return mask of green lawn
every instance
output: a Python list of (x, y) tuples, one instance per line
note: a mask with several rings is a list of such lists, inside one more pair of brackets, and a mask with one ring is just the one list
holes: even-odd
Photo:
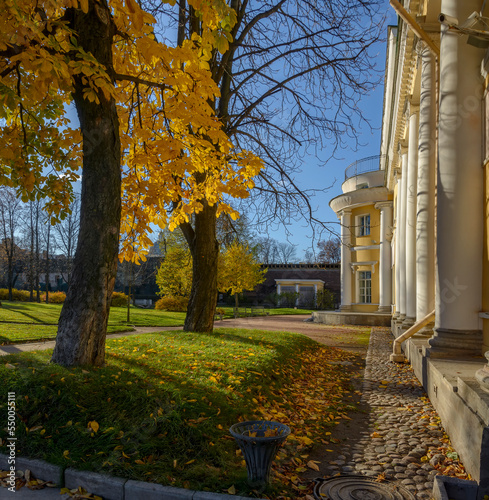
[[(12, 302), (4, 301), (0, 310), (0, 344), (50, 339), (56, 338), (57, 324), (62, 305), (58, 304), (53, 304), (21, 302)], [(127, 309), (122, 307), (113, 307), (110, 312), (108, 328), (108, 333), (112, 333), (131, 330), (133, 326), (163, 327), (174, 326), (183, 326), (186, 313), (160, 311), (160, 310), (131, 307), (130, 322), (127, 322)], [(270, 315), (287, 314), (311, 314), (310, 310), (286, 308), (267, 309)], [(232, 308), (224, 308), (226, 312), (225, 318), (233, 318)]]
[[(57, 304), (10, 302), (4, 301), (0, 310), (0, 344), (49, 339), (56, 338), (57, 324), (62, 305)], [(132, 326), (152, 326), (156, 327), (177, 326), (183, 325), (185, 314), (135, 308), (131, 308), (131, 321), (127, 324), (127, 309), (118, 307), (113, 307), (110, 312), (108, 328), (109, 333), (132, 330)]]
[[(38, 341), (53, 339), (56, 337), (57, 329), (57, 325), (40, 325), (38, 324), (30, 325), (11, 323), (0, 323), (0, 345)], [(132, 328), (125, 325), (114, 325), (108, 324), (108, 333), (112, 333), (130, 331)]]
[[(269, 316), (278, 315), (303, 315), (305, 314), (310, 315), (313, 311), (309, 309), (282, 308), (265, 308), (265, 315), (267, 312)], [(223, 309), (225, 312), (224, 318), (233, 318), (233, 307), (219, 307), (218, 305), (218, 309)], [(244, 311), (245, 307), (249, 313), (250, 306), (239, 306), (239, 311)], [(263, 312), (257, 311), (256, 315), (263, 315)]]
[[(299, 498), (296, 469), (307, 463), (310, 446), (329, 435), (327, 431), (350, 409), (345, 405), (352, 368), (343, 366), (337, 361), (354, 360), (353, 354), (320, 345), (304, 336), (288, 333), (223, 329), (211, 334), (200, 334), (168, 332), (127, 337), (107, 341), (107, 364), (104, 368), (67, 369), (48, 363), (51, 351), (43, 351), (11, 355), (3, 358), (0, 367), (0, 384), (4, 389), (5, 398), (0, 401), (0, 413), (7, 413), (6, 392), (15, 392), (17, 455), (43, 459), (62, 466), (108, 473), (118, 476), (204, 490), (219, 491), (236, 490), (238, 494), (252, 494), (247, 486), (244, 462), (228, 432), (229, 427), (238, 421), (261, 418), (277, 420), (290, 425), (292, 432), (276, 460), (274, 484), (268, 498)], [(6, 453), (5, 430), (1, 425), (0, 434), (0, 452)]]

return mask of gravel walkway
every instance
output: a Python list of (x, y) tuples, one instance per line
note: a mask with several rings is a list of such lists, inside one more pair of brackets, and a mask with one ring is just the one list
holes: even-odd
[(327, 468), (323, 472), (325, 476), (339, 474), (361, 474), (382, 480), (386, 479), (403, 486), (414, 494), (417, 499), (431, 499), (434, 476), (441, 473), (466, 477), (464, 470), (452, 448), (436, 413), (419, 382), (408, 364), (394, 364), (389, 361), (389, 356), (392, 352), (393, 339), (389, 329), (377, 327), (372, 329), (367, 357), (360, 402), (365, 414), (363, 425), (356, 429), (356, 435), (346, 439), (341, 444), (341, 454), (330, 460)]

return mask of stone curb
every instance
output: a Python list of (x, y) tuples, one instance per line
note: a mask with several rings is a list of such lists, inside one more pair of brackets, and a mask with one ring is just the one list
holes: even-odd
[(64, 486), (70, 489), (74, 489), (80, 486), (89, 492), (95, 494), (104, 498), (104, 500), (115, 500), (124, 499), (124, 491), (127, 480), (120, 478), (88, 471), (79, 471), (72, 468), (65, 469), (64, 478)]
[(470, 480), (464, 480), (457, 478), (446, 476), (440, 476), (442, 475), (434, 477), (433, 492), (433, 496), (434, 500), (476, 500), (478, 488), (477, 482)]
[[(71, 489), (81, 486), (91, 493), (101, 496), (106, 500), (250, 500), (246, 497), (210, 492), (201, 492), (140, 481), (130, 480), (88, 471), (79, 471), (75, 469), (69, 468), (64, 471), (60, 467), (41, 460), (17, 457), (15, 465), (17, 470), (23, 470), (28, 469), (32, 471), (35, 477), (47, 481), (51, 481), (58, 486), (64, 486)], [(9, 471), (8, 455), (0, 454), (0, 469)], [(40, 490), (38, 498), (42, 498), (42, 490)]]
[[(61, 467), (36, 459), (29, 459), (21, 457), (16, 457), (15, 462), (15, 466), (16, 470), (24, 470), (28, 469), (33, 473), (35, 477), (46, 481), (50, 481), (57, 485), (61, 485), (63, 482), (63, 471)], [(10, 466), (8, 463), (8, 455), (0, 454), (0, 469), (5, 470), (10, 470)]]

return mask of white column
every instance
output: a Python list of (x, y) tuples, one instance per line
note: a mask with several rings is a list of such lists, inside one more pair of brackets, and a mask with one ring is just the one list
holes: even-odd
[(399, 286), (400, 284), (400, 315), (399, 320), (404, 320), (406, 317), (406, 224), (407, 202), (406, 204), (407, 196), (407, 177), (408, 154), (406, 152), (402, 154), (402, 177), (401, 214), (399, 228), (400, 244), (400, 257), (399, 261), (400, 267)]
[(434, 275), (435, 271), (435, 251), (434, 226), (436, 155), (435, 145), (436, 121), (435, 84), (436, 79), (434, 58), (430, 50), (423, 45), (421, 56), (422, 60), (422, 65), (420, 99), (418, 161), (417, 197), (416, 239), (416, 320), (420, 320), (433, 310), (435, 297)]
[(351, 279), (352, 281), (351, 262), (351, 210), (343, 210), (340, 215), (341, 229), (341, 306), (341, 310), (351, 310), (351, 305), (352, 301), (351, 296)]
[(387, 202), (380, 202), (375, 204), (375, 208), (380, 210), (380, 237), (379, 280), (379, 312), (391, 313), (392, 290), (391, 247), (392, 209), (392, 201)]
[(395, 319), (398, 319), (401, 313), (400, 310), (400, 289), (401, 291), (400, 276), (401, 263), (400, 261), (401, 223), (402, 188), (402, 177), (400, 171), (397, 175), (397, 190), (396, 213), (395, 245)]
[[(430, 356), (442, 355), (463, 356), (482, 353), (482, 335), (479, 316), (482, 300), (483, 207), (483, 174), (481, 153), (482, 149), (481, 98), (482, 81), (480, 75), (480, 65), (486, 51), (467, 44), (466, 38), (448, 32), (442, 26), (440, 63), (439, 156), (437, 182), (437, 233), (436, 251), (437, 255), (435, 284), (436, 288), (435, 308), (436, 312), (435, 335), (429, 342), (432, 347), (429, 351)], [(442, 0), (441, 11), (462, 21), (480, 8), (479, 0)]]
[(406, 216), (406, 317), (403, 323), (403, 327), (408, 327), (415, 323), (416, 315), (416, 210), (418, 149), (418, 136), (419, 132), (418, 121), (418, 108), (411, 105), (410, 109), (409, 128), (409, 139), (407, 181)]
[(296, 294), (298, 294), (295, 302), (295, 306), (298, 307), (299, 305), (299, 295), (300, 291), (299, 288), (299, 284), (295, 284), (295, 290)]

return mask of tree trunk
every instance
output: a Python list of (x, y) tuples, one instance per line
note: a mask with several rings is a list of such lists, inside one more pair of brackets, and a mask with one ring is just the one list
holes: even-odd
[[(74, 98), (83, 135), (83, 170), (79, 237), (73, 265), (73, 270), (65, 302), (61, 313), (52, 361), (64, 366), (89, 365), (102, 366), (105, 360), (105, 342), (111, 297), (115, 282), (119, 241), (121, 205), (121, 159), (119, 125), (115, 102), (111, 97), (108, 101), (99, 91), (100, 104), (83, 99), (83, 85), (79, 77), (75, 82)], [(97, 2), (97, 9), (103, 8), (107, 14), (99, 17), (95, 11), (95, 0), (90, 0), (88, 14), (84, 14), (79, 10), (73, 10), (70, 25), (78, 35), (78, 43), (86, 52), (90, 53), (111, 72), (112, 68), (112, 43), (114, 32), (106, 0)], [(104, 24), (100, 19), (105, 19), (108, 24)]]
[(34, 302), (34, 235), (33, 212), (33, 204), (31, 201), (30, 206), (31, 210), (30, 211), (30, 245), (29, 268), (29, 286), (30, 292), (29, 301)]
[(40, 303), (40, 259), (39, 236), (39, 224), (40, 208), (38, 204), (36, 211), (36, 222), (35, 251), (36, 255), (35, 272), (36, 296), (37, 303)]
[(50, 281), (49, 277), (50, 271), (50, 261), (49, 257), (50, 245), (50, 237), (51, 227), (48, 221), (47, 234), (46, 262), (45, 273), (46, 293), (45, 300), (45, 301), (48, 305), (49, 301), (49, 287)]
[(213, 332), (214, 315), (217, 303), (217, 272), (219, 248), (216, 236), (216, 206), (209, 206), (205, 201), (203, 211), (195, 215), (195, 231), (188, 223), (181, 226), (190, 248), (193, 260), (193, 278), (187, 313), (184, 325), (184, 331), (201, 332)]

